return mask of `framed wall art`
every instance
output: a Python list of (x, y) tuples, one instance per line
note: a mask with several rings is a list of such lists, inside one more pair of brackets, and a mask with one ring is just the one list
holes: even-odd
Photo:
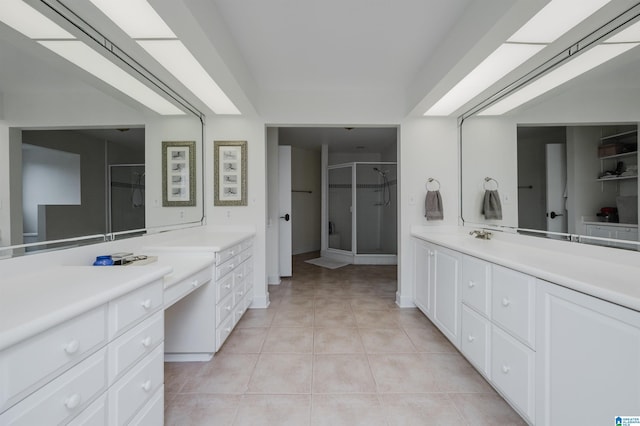
[(195, 154), (196, 146), (194, 141), (162, 141), (162, 171), (163, 207), (196, 206)]
[(247, 206), (247, 141), (214, 141), (214, 206)]

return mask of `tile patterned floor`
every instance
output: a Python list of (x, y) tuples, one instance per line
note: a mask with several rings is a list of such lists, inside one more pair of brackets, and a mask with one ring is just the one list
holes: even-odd
[(422, 313), (415, 309), (400, 309), (395, 304), (396, 266), (349, 266), (331, 270), (304, 263), (305, 259), (317, 257), (316, 253), (294, 256), (293, 277), (269, 288), (271, 303), (269, 309), (248, 311), (217, 355), (209, 363), (165, 363), (165, 425), (197, 425), (275, 425), (385, 426), (406, 425), (525, 425), (522, 420), (468, 363)]

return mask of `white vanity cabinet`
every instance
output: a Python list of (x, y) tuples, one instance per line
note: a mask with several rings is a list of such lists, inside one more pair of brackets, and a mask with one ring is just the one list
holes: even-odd
[[(585, 234), (588, 236), (621, 240), (634, 241), (638, 241), (639, 239), (638, 225), (634, 224), (601, 223), (585, 223)], [(615, 247), (622, 248), (636, 249), (638, 246), (634, 244), (626, 244), (623, 242), (607, 242), (603, 243), (599, 242), (598, 244)]]
[(459, 347), (460, 341), (459, 337), (460, 333), (460, 282), (461, 258), (460, 254), (442, 247), (422, 241), (415, 240), (414, 245), (416, 249), (414, 268), (414, 302), (440, 329), (443, 333), (455, 346)]
[(231, 332), (253, 301), (253, 274), (252, 239), (241, 242), (216, 254), (215, 281), (216, 311), (215, 326), (216, 352), (220, 349)]
[(537, 425), (585, 424), (602, 425), (613, 424), (616, 416), (640, 416), (640, 313), (545, 281), (538, 281), (537, 286), (537, 303), (538, 307), (537, 326)]
[(462, 314), (461, 351), (469, 360), (527, 420), (533, 423), (535, 411), (535, 384), (534, 380), (535, 364), (535, 279), (525, 274), (487, 262), (471, 256), (462, 255)]
[(162, 279), (150, 283), (8, 347), (0, 352), (0, 370), (3, 376), (0, 386), (0, 425), (72, 424), (77, 425), (125, 425), (140, 412), (153, 412), (154, 418), (163, 418), (163, 407), (151, 407), (150, 400), (163, 399), (163, 292)]

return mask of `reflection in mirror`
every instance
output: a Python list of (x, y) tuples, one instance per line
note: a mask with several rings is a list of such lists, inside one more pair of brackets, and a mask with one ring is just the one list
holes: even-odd
[[(157, 91), (179, 115), (161, 115), (75, 65), (5, 23), (0, 22), (0, 161), (0, 247), (23, 247), (0, 252), (1, 257), (20, 255), (28, 252), (101, 242), (113, 237), (104, 234), (138, 235), (142, 232), (201, 224), (203, 215), (202, 168), (202, 115), (185, 100), (169, 88), (170, 97)], [(194, 207), (162, 208), (161, 141), (186, 141), (196, 141), (196, 203)], [(100, 15), (82, 17), (93, 26)], [(64, 28), (73, 33), (73, 24)], [(65, 21), (58, 16), (60, 26)], [(75, 37), (82, 38), (79, 30)]]
[[(628, 249), (638, 249), (638, 169), (637, 130), (640, 119), (640, 81), (637, 77), (640, 70), (640, 48), (634, 47), (603, 64), (501, 115), (478, 114), (464, 119), (461, 125), (461, 160), (462, 216), (465, 222), (472, 225), (511, 228), (527, 233)], [(499, 193), (503, 215), (501, 220), (487, 218), (482, 212), (485, 195), (484, 180), (488, 176), (499, 182)]]

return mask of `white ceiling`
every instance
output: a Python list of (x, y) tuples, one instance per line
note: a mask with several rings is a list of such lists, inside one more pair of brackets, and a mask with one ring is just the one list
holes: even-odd
[(407, 87), (472, 0), (396, 0), (392, 1), (374, 0), (271, 0), (212, 0), (216, 5), (252, 75), (260, 88), (265, 91), (282, 90), (389, 89), (402, 91)]

